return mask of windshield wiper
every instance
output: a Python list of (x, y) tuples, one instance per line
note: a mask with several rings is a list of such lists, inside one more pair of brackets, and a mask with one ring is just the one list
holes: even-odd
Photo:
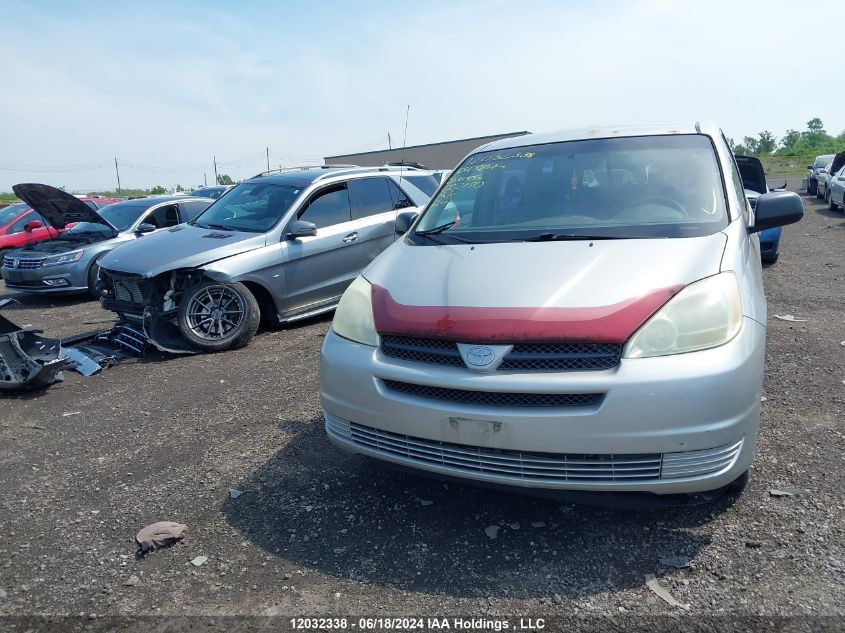
[(227, 231), (232, 231), (236, 230), (227, 226), (218, 224), (208, 223), (193, 222), (192, 225), (197, 226), (201, 228), (205, 228), (222, 230)]
[(557, 234), (548, 232), (529, 237), (521, 238), (515, 238), (511, 241), (537, 242), (544, 241), (568, 241), (591, 240), (632, 239), (626, 236), (594, 235), (589, 235), (570, 233), (563, 233)]
[[(417, 236), (424, 237), (439, 244), (445, 244), (446, 242), (436, 239), (432, 236), (444, 234), (449, 228), (451, 228), (459, 222), (456, 220), (427, 230), (415, 231), (413, 235)], [(478, 242), (467, 240), (451, 233), (446, 237), (448, 237), (462, 243), (471, 244), (477, 244)]]
[(440, 234), (451, 228), (457, 224), (457, 220), (456, 220), (438, 226), (431, 229), (419, 231), (415, 231), (415, 235), (424, 236), (435, 235)]

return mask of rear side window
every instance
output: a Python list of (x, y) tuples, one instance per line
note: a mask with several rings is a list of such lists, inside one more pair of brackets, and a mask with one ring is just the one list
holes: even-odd
[(352, 203), (353, 217), (356, 219), (386, 212), (393, 210), (393, 202), (386, 177), (371, 178), (350, 180), (347, 184)]
[(403, 175), (402, 179), (408, 181), (430, 197), (433, 195), (439, 185), (438, 181), (433, 176), (427, 175)]
[(318, 229), (346, 222), (351, 220), (351, 211), (348, 191), (346, 184), (328, 187), (317, 192), (300, 214), (299, 219), (314, 223)]

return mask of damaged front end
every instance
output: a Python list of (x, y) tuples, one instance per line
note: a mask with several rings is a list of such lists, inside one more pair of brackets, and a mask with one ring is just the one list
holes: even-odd
[(97, 287), (101, 294), (101, 304), (104, 309), (115, 312), (121, 321), (140, 325), (147, 339), (161, 351), (179, 354), (198, 353), (196, 349), (190, 347), (181, 334), (178, 325), (178, 308), (181, 297), (189, 290), (203, 281), (202, 272), (180, 270), (167, 272), (152, 278), (116, 272), (101, 268)]

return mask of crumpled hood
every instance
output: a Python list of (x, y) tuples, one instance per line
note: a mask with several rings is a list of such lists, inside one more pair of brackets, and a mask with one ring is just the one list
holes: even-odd
[(187, 224), (182, 224), (171, 228), (161, 230), (120, 246), (100, 260), (100, 266), (109, 270), (148, 277), (154, 277), (163, 272), (184, 268), (195, 268), (202, 265), (264, 246), (266, 242), (265, 234), (207, 229)]
[(718, 273), (727, 237), (720, 232), (708, 236), (678, 239), (638, 239), (466, 245), (414, 246), (397, 241), (363, 273), (373, 285), (373, 306), (376, 329), (381, 334), (428, 336), (469, 342), (583, 340), (623, 343), (640, 325), (685, 285)]
[(80, 222), (98, 223), (107, 226), (116, 232), (118, 230), (87, 204), (76, 197), (54, 187), (45, 184), (31, 183), (21, 183), (13, 186), (13, 190), (17, 196), (37, 212), (54, 228), (60, 230), (65, 228), (68, 224)]

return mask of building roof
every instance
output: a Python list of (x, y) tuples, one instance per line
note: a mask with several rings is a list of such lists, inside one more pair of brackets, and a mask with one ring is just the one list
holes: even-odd
[[(458, 143), (474, 141), (483, 141), (487, 139), (498, 139), (504, 137), (517, 136), (531, 134), (527, 131), (519, 131), (500, 134), (496, 134), (445, 141), (433, 143), (409, 146), (404, 147), (405, 150), (410, 150), (433, 147), (441, 145), (448, 145)], [(325, 160), (335, 159), (350, 156), (364, 156), (370, 154), (376, 154), (404, 149), (401, 147), (395, 147), (393, 148), (387, 148), (363, 152), (353, 152), (345, 154), (329, 156), (324, 157)]]

